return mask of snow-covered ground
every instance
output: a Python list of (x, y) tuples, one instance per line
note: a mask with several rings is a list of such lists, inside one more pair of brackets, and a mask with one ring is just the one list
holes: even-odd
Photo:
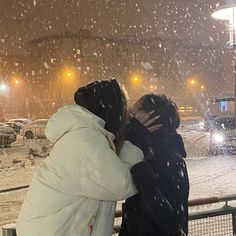
[(178, 132), (182, 135), (188, 155), (186, 161), (188, 169), (190, 181), (190, 199), (200, 198), (214, 196), (220, 196), (230, 194), (236, 194), (236, 185), (234, 181), (236, 178), (236, 155), (224, 155), (212, 156), (208, 155), (209, 141), (209, 133), (207, 132), (199, 131), (198, 125), (186, 124), (182, 126)]
[[(235, 182), (236, 178), (236, 156), (208, 156), (206, 155), (209, 142), (207, 133), (195, 130), (191, 127), (183, 127), (179, 131), (183, 136), (188, 155), (186, 159), (190, 181), (190, 199), (193, 199), (205, 197), (226, 195), (236, 193), (236, 186)], [(0, 189), (29, 184), (33, 175), (43, 159), (39, 157), (42, 153), (42, 147), (46, 147), (46, 151), (50, 149), (50, 144), (45, 140), (34, 140), (23, 144), (21, 140), (10, 148), (0, 149)], [(6, 223), (14, 222), (16, 219), (26, 191), (22, 190), (6, 194), (0, 194), (0, 226)], [(30, 148), (33, 148), (34, 152), (30, 154)], [(119, 209), (121, 204), (118, 204)]]

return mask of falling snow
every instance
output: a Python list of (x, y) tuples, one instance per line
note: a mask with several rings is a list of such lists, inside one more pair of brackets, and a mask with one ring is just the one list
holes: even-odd
[[(213, 0), (180, 0), (142, 1), (138, 0), (122, 1), (112, 0), (99, 1), (91, 0), (86, 1), (78, 0), (22, 0), (16, 1), (2, 0), (0, 10), (0, 73), (0, 121), (6, 121), (14, 116), (19, 117), (28, 117), (33, 119), (50, 117), (58, 108), (66, 104), (73, 103), (73, 93), (81, 86), (96, 80), (117, 79), (122, 85), (129, 106), (145, 93), (152, 93), (165, 94), (178, 104), (182, 124), (195, 129), (187, 130), (180, 126), (180, 132), (184, 138), (189, 158), (187, 164), (192, 172), (193, 186), (197, 185), (198, 178), (206, 184), (194, 171), (192, 167), (196, 161), (200, 165), (202, 157), (206, 163), (206, 154), (209, 143), (209, 133), (199, 130), (198, 122), (214, 114), (226, 114), (234, 112), (232, 103), (214, 103), (213, 98), (220, 98), (233, 97), (234, 91), (232, 62), (233, 56), (233, 51), (225, 45), (229, 40), (229, 26), (227, 22), (214, 20), (210, 15), (223, 3)], [(224, 193), (214, 189), (206, 193), (211, 195)], [(105, 102), (100, 101), (101, 108), (108, 109)], [(193, 196), (198, 196), (194, 189), (190, 191)], [(180, 170), (180, 176), (184, 178), (184, 173)], [(234, 163), (234, 156), (229, 160)]]

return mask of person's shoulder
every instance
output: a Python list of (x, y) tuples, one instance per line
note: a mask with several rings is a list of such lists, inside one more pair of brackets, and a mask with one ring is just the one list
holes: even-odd
[(98, 129), (90, 127), (86, 127), (81, 129), (77, 132), (78, 137), (85, 142), (91, 143), (92, 144), (97, 145), (102, 142), (103, 143), (107, 143), (109, 138), (103, 133)]

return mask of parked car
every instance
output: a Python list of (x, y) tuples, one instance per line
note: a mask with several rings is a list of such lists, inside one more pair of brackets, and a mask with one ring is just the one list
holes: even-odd
[(20, 134), (26, 138), (26, 139), (41, 138), (46, 138), (45, 135), (45, 130), (48, 120), (49, 119), (37, 119), (30, 124), (26, 125), (20, 130)]
[(22, 126), (27, 125), (32, 123), (32, 120), (25, 118), (14, 118), (16, 119), (11, 119), (7, 122), (13, 122), (17, 123)]
[(7, 124), (0, 122), (0, 147), (7, 147), (11, 145), (11, 143), (15, 142), (16, 140), (16, 133), (13, 128), (9, 127)]
[(210, 131), (210, 130), (214, 129), (214, 119), (218, 116), (214, 115), (210, 115), (212, 116), (209, 116), (201, 121), (199, 124), (200, 130), (206, 131)]
[(235, 117), (233, 116), (219, 116), (214, 119), (212, 123), (212, 127), (210, 131), (210, 147), (209, 149), (210, 153), (215, 154), (228, 152), (233, 153), (236, 151), (236, 134)]
[(20, 123), (14, 122), (6, 122), (7, 126), (11, 127), (12, 128), (13, 128), (16, 133), (19, 133), (21, 128), (23, 127)]

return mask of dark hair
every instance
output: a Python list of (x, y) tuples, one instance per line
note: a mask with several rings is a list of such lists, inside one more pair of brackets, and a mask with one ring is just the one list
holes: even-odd
[(115, 141), (116, 147), (120, 143), (123, 138), (125, 130), (126, 106), (126, 100), (124, 95), (117, 81), (115, 80), (106, 80), (102, 81), (96, 81), (92, 83), (80, 88), (75, 92), (74, 97), (76, 104), (82, 106), (105, 121), (105, 129), (114, 134), (116, 138)]
[(148, 94), (146, 94), (139, 99), (134, 106), (138, 109), (148, 112), (154, 111), (151, 117), (158, 116), (159, 114), (160, 118), (155, 122), (162, 124), (165, 130), (169, 131), (171, 133), (175, 132), (178, 127), (179, 127), (180, 123), (180, 118), (178, 112), (177, 106), (172, 100), (168, 98), (164, 95)]

